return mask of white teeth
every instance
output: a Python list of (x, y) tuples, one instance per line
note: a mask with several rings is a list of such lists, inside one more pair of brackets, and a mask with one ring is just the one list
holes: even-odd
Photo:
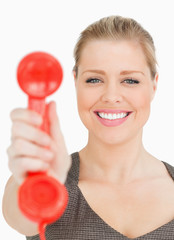
[(101, 112), (100, 114), (98, 111), (98, 115), (102, 118), (111, 120), (120, 119), (125, 117), (129, 114), (127, 113), (121, 113), (115, 114), (117, 113), (111, 114), (113, 113), (107, 113), (109, 114)]

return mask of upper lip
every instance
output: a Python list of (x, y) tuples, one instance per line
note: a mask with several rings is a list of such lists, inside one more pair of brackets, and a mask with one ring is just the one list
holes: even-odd
[(93, 112), (95, 113), (116, 113), (114, 114), (123, 113), (129, 113), (133, 111), (124, 110), (120, 110), (108, 109), (98, 109)]

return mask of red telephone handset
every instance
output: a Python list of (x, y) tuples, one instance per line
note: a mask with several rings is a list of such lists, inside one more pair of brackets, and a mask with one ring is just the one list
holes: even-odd
[[(29, 219), (37, 223), (39, 228), (40, 236), (41, 240), (45, 239), (44, 233), (45, 225), (53, 222), (57, 220), (62, 215), (66, 208), (68, 200), (68, 194), (65, 186), (52, 177), (48, 176), (46, 172), (39, 172), (33, 173), (29, 172), (28, 176), (22, 185), (20, 186), (18, 194), (18, 201), (19, 207), (24, 215)], [(63, 77), (63, 71), (61, 66), (57, 59), (56, 59), (51, 55), (47, 53), (41, 52), (34, 52), (24, 57), (20, 62), (17, 69), (17, 77), (18, 83), (20, 87), (28, 96), (28, 108), (35, 111), (39, 113), (43, 116), (43, 123), (41, 129), (49, 133), (49, 127), (48, 118), (46, 110), (45, 98), (50, 95), (58, 89), (62, 81)]]

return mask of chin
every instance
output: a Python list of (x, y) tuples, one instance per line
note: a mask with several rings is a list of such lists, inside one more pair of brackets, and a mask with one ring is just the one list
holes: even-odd
[(123, 138), (124, 139), (120, 139), (116, 138), (118, 139), (113, 138), (115, 139), (111, 138), (106, 138), (108, 139), (104, 139), (100, 140), (101, 142), (107, 146), (113, 147), (117, 147), (118, 145), (122, 145), (127, 142), (127, 140)]
[(123, 134), (113, 134), (113, 131), (111, 134), (105, 133), (101, 134), (103, 133), (97, 134), (91, 134), (95, 137), (93, 137), (92, 136), (91, 141), (92, 139), (93, 138), (94, 142), (98, 142), (100, 144), (101, 142), (101, 145), (115, 146), (116, 147), (118, 145), (123, 144), (128, 141), (131, 137), (130, 136), (126, 136)]
[(124, 131), (125, 130), (119, 131), (113, 131), (109, 133), (110, 132), (102, 132), (95, 134), (93, 133), (94, 138), (94, 142), (97, 141), (97, 142), (102, 144), (103, 145), (109, 146), (111, 147), (115, 147), (126, 144), (131, 141), (137, 139), (138, 141), (142, 141), (142, 135), (143, 129), (141, 128), (137, 129), (132, 129), (128, 131), (128, 129)]

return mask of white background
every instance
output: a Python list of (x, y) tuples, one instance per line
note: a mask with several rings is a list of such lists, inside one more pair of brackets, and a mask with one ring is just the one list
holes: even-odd
[[(24, 55), (34, 51), (45, 51), (53, 55), (58, 58), (62, 65), (64, 70), (64, 78), (63, 83), (59, 90), (49, 98), (57, 101), (57, 108), (63, 133), (66, 141), (69, 153), (80, 150), (85, 145), (87, 137), (87, 132), (78, 117), (75, 92), (72, 73), (73, 63), (73, 48), (78, 37), (81, 31), (91, 23), (102, 17), (110, 15), (121, 15), (127, 17), (133, 17), (139, 22), (150, 32), (154, 39), (157, 50), (157, 55), (159, 66), (159, 84), (157, 94), (153, 102), (151, 115), (148, 123), (145, 127), (144, 136), (144, 144), (148, 151), (160, 159), (174, 165), (173, 143), (174, 117), (173, 109), (174, 97), (174, 27), (173, 1), (167, 0), (163, 1), (157, 0), (102, 0), (61, 0), (0, 0), (0, 108), (0, 202), (2, 200), (5, 184), (10, 175), (7, 163), (8, 162), (6, 150), (10, 143), (10, 137), (11, 123), (9, 117), (10, 112), (14, 107), (27, 107), (27, 97), (19, 88), (16, 81), (16, 69), (19, 62)], [(21, 240), (26, 238), (8, 226), (2, 216), (2, 210), (0, 213), (0, 227), (1, 239), (6, 239)]]

